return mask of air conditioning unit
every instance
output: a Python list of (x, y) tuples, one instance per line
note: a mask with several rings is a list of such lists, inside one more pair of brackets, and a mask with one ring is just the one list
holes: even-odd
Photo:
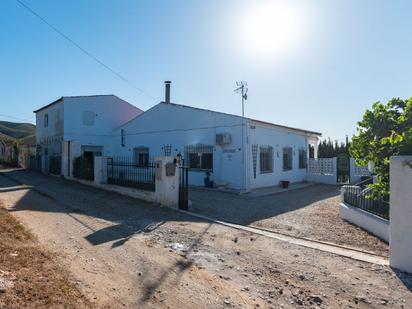
[(231, 134), (227, 133), (216, 134), (216, 144), (219, 145), (226, 145), (231, 143), (232, 141)]

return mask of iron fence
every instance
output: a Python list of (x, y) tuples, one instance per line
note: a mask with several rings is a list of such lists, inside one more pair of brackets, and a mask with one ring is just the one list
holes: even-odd
[(155, 191), (155, 178), (156, 170), (155, 163), (149, 162), (140, 165), (136, 157), (115, 157), (113, 158), (108, 158), (107, 169), (108, 183), (116, 185), (129, 187), (136, 188), (149, 191)]
[(350, 205), (358, 208), (378, 216), (387, 220), (389, 220), (389, 199), (381, 197), (377, 198), (371, 196), (372, 192), (370, 188), (363, 189), (359, 186), (343, 186), (343, 196), (344, 202)]

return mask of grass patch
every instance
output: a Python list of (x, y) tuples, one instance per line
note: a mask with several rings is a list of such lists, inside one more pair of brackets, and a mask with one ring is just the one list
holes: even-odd
[(91, 304), (79, 291), (72, 282), (70, 282), (68, 273), (59, 265), (54, 254), (46, 250), (40, 246), (34, 236), (30, 233), (6, 210), (0, 206), (0, 308), (92, 308)]

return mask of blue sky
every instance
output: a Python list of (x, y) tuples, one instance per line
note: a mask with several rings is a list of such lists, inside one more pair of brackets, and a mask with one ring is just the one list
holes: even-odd
[[(344, 140), (346, 134), (352, 135), (363, 112), (375, 101), (385, 101), (393, 97), (405, 98), (412, 95), (412, 59), (410, 55), (412, 44), (412, 2), (408, 1), (266, 1), (216, 0), (145, 1), (121, 0), (58, 1), (22, 0), (34, 10), (90, 52), (142, 89), (144, 93), (137, 91), (88, 57), (53, 31), (13, 0), (2, 0), (0, 4), (0, 107), (0, 120), (15, 120), (4, 115), (34, 121), (33, 110), (63, 95), (115, 94), (144, 110), (163, 100), (163, 80), (172, 80), (172, 102), (237, 114), (241, 113), (240, 97), (233, 92), (236, 80), (247, 80), (249, 87), (249, 99), (246, 104), (246, 116), (277, 123), (319, 131), (327, 138)], [(260, 16), (269, 4), (277, 9), (268, 23), (259, 26)]]

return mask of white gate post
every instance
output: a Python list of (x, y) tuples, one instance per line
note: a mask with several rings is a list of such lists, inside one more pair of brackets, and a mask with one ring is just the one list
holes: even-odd
[(395, 156), (390, 158), (390, 265), (402, 271), (412, 273), (412, 156)]
[(107, 175), (107, 157), (97, 156), (94, 159), (94, 183), (97, 184), (106, 184), (108, 176)]
[(178, 167), (174, 157), (167, 156), (165, 157), (159, 157), (155, 158), (156, 169), (155, 190), (155, 198), (157, 202), (164, 206), (178, 208), (179, 192), (179, 167)]

